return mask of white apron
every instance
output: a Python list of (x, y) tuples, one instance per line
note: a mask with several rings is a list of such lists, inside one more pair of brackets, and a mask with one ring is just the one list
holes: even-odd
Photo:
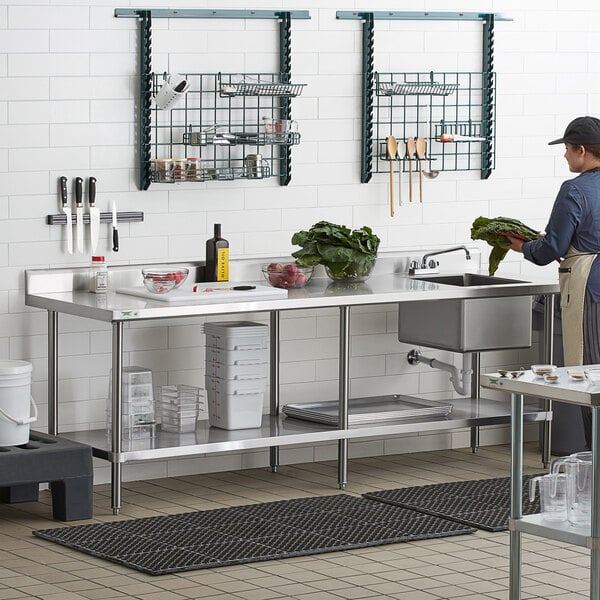
[(578, 251), (571, 245), (559, 268), (559, 285), (561, 297), (561, 307), (564, 359), (565, 366), (575, 366), (583, 364), (583, 322), (586, 287), (590, 271), (597, 254)]

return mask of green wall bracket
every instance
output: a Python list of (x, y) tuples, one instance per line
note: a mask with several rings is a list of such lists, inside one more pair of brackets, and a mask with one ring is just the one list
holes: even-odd
[(482, 121), (482, 133), (487, 139), (482, 143), (481, 154), (481, 179), (487, 179), (492, 174), (492, 158), (495, 150), (494, 111), (495, 102), (494, 91), (493, 55), (494, 25), (495, 21), (512, 21), (512, 18), (500, 13), (460, 12), (450, 12), (358, 11), (336, 11), (336, 18), (343, 20), (363, 20), (362, 75), (362, 137), (361, 160), (361, 182), (366, 183), (371, 179), (373, 155), (373, 126), (374, 62), (374, 20), (422, 20), (483, 21), (483, 54), (482, 67), (483, 87), (482, 104), (483, 108)]
[[(280, 78), (282, 83), (291, 83), (291, 13), (286, 13), (280, 17), (279, 28), (279, 45), (280, 67)], [(280, 146), (279, 150), (279, 154), (281, 161), (281, 174), (279, 177), (280, 185), (287, 186), (291, 180), (291, 146)], [(281, 118), (287, 120), (291, 120), (291, 103), (289, 97), (281, 97), (279, 101)]]
[[(120, 18), (137, 18), (140, 22), (140, 114), (138, 134), (139, 172), (139, 186), (141, 190), (148, 190), (152, 180), (150, 168), (151, 158), (151, 115), (152, 81), (151, 55), (152, 51), (152, 18), (239, 19), (276, 19), (280, 20), (279, 29), (280, 71), (281, 81), (289, 83), (291, 79), (291, 19), (310, 19), (309, 11), (239, 10), (125, 8), (115, 8), (114, 16)], [(284, 168), (280, 177), (280, 185), (289, 185), (291, 178), (291, 148), (287, 146), (280, 149), (280, 155)], [(290, 98), (281, 98), (280, 105), (282, 118), (291, 119)]]

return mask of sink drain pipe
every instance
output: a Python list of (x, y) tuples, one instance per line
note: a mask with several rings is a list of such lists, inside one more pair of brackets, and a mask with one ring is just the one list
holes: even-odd
[(473, 372), (472, 365), (472, 357), (471, 353), (464, 353), (462, 369), (458, 368), (454, 365), (432, 358), (425, 357), (420, 351), (414, 349), (408, 352), (407, 358), (408, 362), (413, 365), (420, 363), (426, 364), (432, 368), (443, 370), (450, 373), (450, 380), (456, 392), (461, 395), (471, 395), (471, 381)]

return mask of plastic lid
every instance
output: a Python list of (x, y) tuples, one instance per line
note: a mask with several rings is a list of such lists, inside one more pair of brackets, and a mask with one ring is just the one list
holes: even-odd
[(28, 362), (20, 360), (0, 360), (0, 376), (15, 375), (25, 374), (32, 371), (32, 364)]
[(103, 256), (92, 256), (92, 262), (103, 262), (105, 261), (105, 257)]

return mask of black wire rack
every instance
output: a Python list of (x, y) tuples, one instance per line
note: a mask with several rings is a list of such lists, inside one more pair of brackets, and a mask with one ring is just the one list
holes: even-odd
[[(281, 75), (274, 73), (211, 73), (181, 73), (189, 85), (185, 93), (167, 109), (161, 109), (152, 103), (151, 136), (151, 177), (154, 182), (168, 182), (249, 179), (261, 179), (273, 176), (286, 176), (289, 164), (280, 148), (299, 144), (301, 137), (296, 122), (282, 118), (281, 99), (299, 95), (306, 84), (292, 84), (281, 80)], [(165, 75), (154, 73), (152, 77), (152, 96), (156, 97), (165, 80)]]

